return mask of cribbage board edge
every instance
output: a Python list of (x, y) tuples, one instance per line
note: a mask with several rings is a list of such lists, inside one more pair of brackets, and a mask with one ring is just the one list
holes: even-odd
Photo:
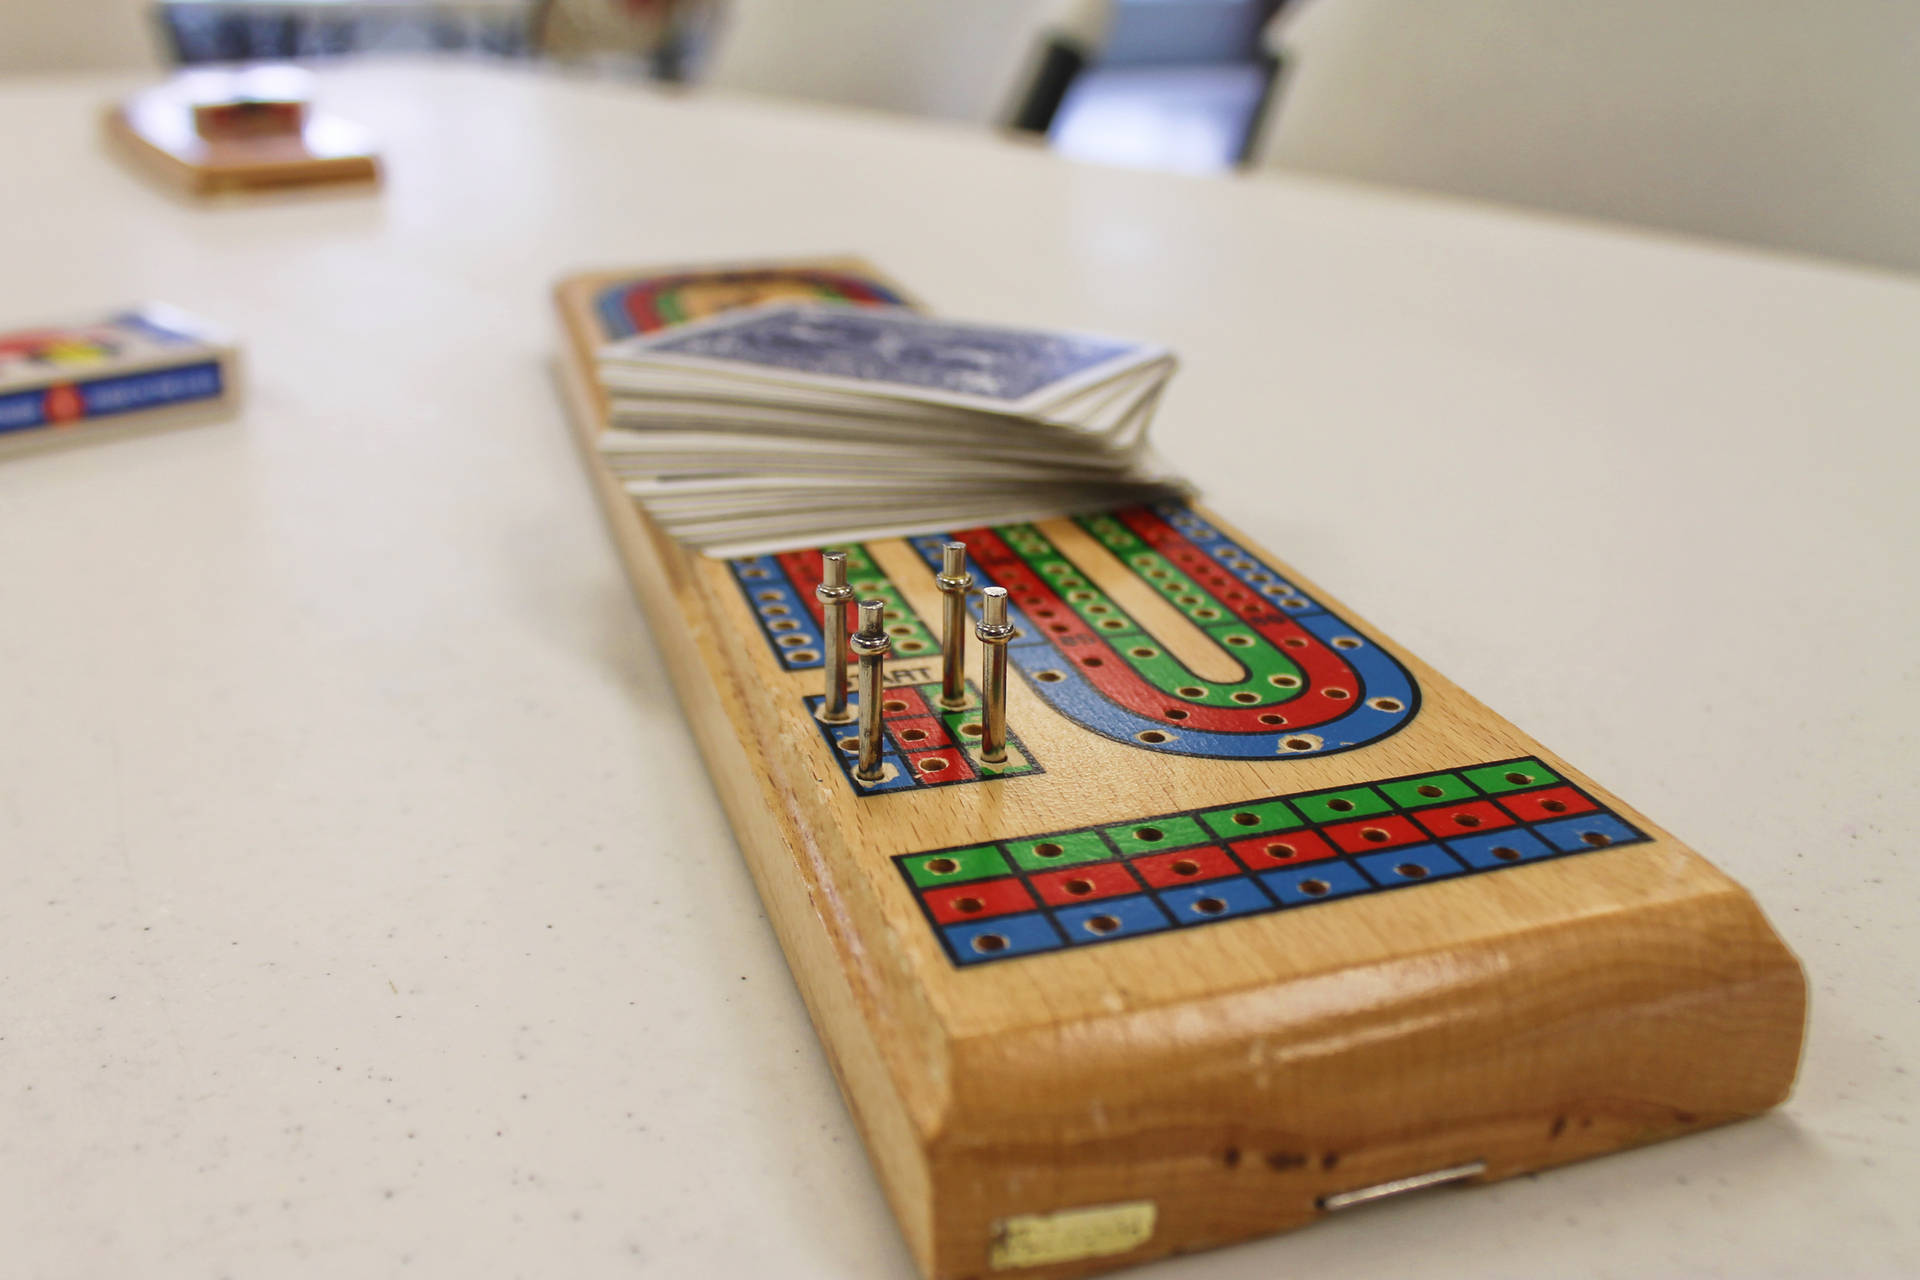
[[(1312, 1221), (1323, 1194), (1441, 1165), (1467, 1148), (1481, 1153), (1487, 1179), (1537, 1169), (1755, 1113), (1784, 1098), (1797, 1063), (1805, 987), (1800, 972), (1743, 892), (1655, 826), (1544, 749), (1537, 756), (1659, 838), (1655, 846), (1608, 851), (1693, 880), (1692, 888), (1645, 904), (1633, 932), (1640, 941), (1697, 940), (1673, 953), (1678, 969), (1640, 991), (1640, 1005), (1613, 1004), (1599, 1024), (1562, 1025), (1560, 1036), (1600, 1035), (1634, 1007), (1693, 1008), (1710, 1028), (1675, 1056), (1689, 1078), (1708, 1054), (1743, 1064), (1715, 1104), (1682, 1109), (1656, 1099), (1623, 1098), (1594, 1110), (1563, 1100), (1539, 1113), (1512, 1098), (1465, 1128), (1403, 1126), (1399, 1135), (1359, 1146), (1332, 1136), (1342, 1123), (1263, 1123), (1197, 1106), (1186, 1133), (1139, 1078), (1182, 1064), (1189, 1075), (1219, 1081), (1219, 1063), (1262, 1035), (1233, 1034), (1192, 1051), (1176, 1034), (1142, 1035), (1137, 1026), (1168, 1008), (1123, 1008), (1081, 1024), (1079, 1050), (1062, 1040), (1071, 1027), (1009, 1026), (996, 1036), (944, 1030), (926, 996), (929, 951), (878, 947), (899, 922), (834, 833), (805, 830), (803, 802), (744, 747), (739, 731), (757, 718), (741, 691), (740, 646), (713, 635), (720, 602), (697, 581), (701, 565), (650, 529), (595, 456), (596, 396), (584, 375), (581, 321), (561, 286), (562, 311), (577, 340), (564, 373), (588, 467), (784, 947), (919, 1265), (932, 1276), (984, 1273), (995, 1226), (1013, 1213), (1152, 1200), (1160, 1225), (1146, 1244), (1114, 1257), (1090, 1257), (1019, 1269), (1020, 1276), (1072, 1276)], [(1321, 1054), (1347, 1072), (1372, 1064), (1363, 1086), (1342, 1089), (1349, 1110), (1393, 1104), (1393, 1051), (1368, 1052), (1334, 1042), (1357, 1031), (1324, 1018), (1276, 1054), (1270, 1070), (1286, 1074), (1281, 1060)], [(1033, 1129), (1036, 1108), (1045, 1111), (1049, 1069), (1079, 1081), (1117, 1078), (1110, 1135)], [(1549, 955), (1545, 971), (1620, 956), (1620, 921), (1610, 912), (1572, 923), (1558, 942), (1517, 938), (1506, 956)], [(1515, 1017), (1484, 1000), (1453, 1010), (1445, 1026), (1453, 1039), (1513, 1036)], [(1224, 985), (1205, 1005), (1221, 1007), (1261, 1000), (1263, 992)], [(1110, 1033), (1124, 1024), (1135, 1060), (1115, 1067)], [(1128, 1128), (1127, 1107), (1162, 1108), (1161, 1119)], [(1405, 1053), (1433, 1036), (1414, 1028), (1400, 1042)], [(1318, 974), (1337, 985), (1379, 974)], [(1631, 1034), (1618, 1034), (1622, 1050), (1648, 1048)], [(1415, 660), (1422, 683), (1442, 680)], [(1038, 1179), (1046, 1193), (1019, 1199)], [(1604, 1069), (1608, 1050), (1585, 1055)], [(1713, 1088), (1685, 1082), (1712, 1102)]]

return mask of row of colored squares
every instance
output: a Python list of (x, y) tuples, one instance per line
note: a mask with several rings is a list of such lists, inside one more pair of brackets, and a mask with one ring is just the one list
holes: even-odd
[[(1169, 889), (1334, 859), (1333, 849), (1295, 837), (1290, 849), (1276, 849), (1273, 843), (1256, 840), (1223, 847), (1208, 846), (1119, 862), (1093, 863), (1018, 877), (1007, 875), (922, 889), (921, 898), (937, 923), (1028, 910), (1038, 905), (1058, 906), (1152, 889)], [(1567, 852), (1607, 846), (1638, 834), (1611, 814), (1598, 813), (1539, 827), (1452, 838), (1443, 843), (1473, 865), (1488, 868), (1527, 860), (1549, 851)], [(1421, 851), (1440, 847), (1433, 841), (1416, 846), (1357, 855), (1360, 864), (1399, 868), (1398, 859), (1420, 864)], [(1391, 881), (1426, 878), (1423, 872), (1397, 875)]]
[[(1313, 822), (1345, 850), (1355, 852), (1426, 838), (1592, 811), (1594, 803), (1536, 760), (1526, 759), (1454, 772), (1439, 773), (1155, 819), (1135, 824), (1066, 833), (1006, 845), (1017, 864), (1028, 870), (1127, 855), (1293, 830)], [(1419, 822), (1426, 837), (1391, 812), (1396, 806), (1412, 809), (1407, 816)], [(1516, 793), (1535, 788), (1530, 799)]]
[[(1076, 832), (1041, 840), (1016, 842), (1003, 846), (983, 846), (911, 856), (902, 860), (910, 879), (922, 887), (1024, 871), (1033, 872), (1112, 859), (1117, 845), (1139, 866), (1178, 865), (1188, 853), (1223, 843), (1256, 869), (1317, 860), (1342, 853), (1359, 854), (1478, 832), (1492, 833), (1522, 824), (1598, 812), (1598, 807), (1582, 793), (1570, 787), (1555, 787), (1519, 796), (1384, 815), (1323, 826), (1274, 831), (1222, 841), (1202, 831), (1192, 817), (1161, 821), (1159, 825), (1105, 832)], [(1167, 849), (1166, 853), (1141, 855), (1133, 850), (1150, 845)]]
[(1155, 886), (1150, 893), (1124, 875), (1130, 863), (1040, 877), (999, 880), (926, 893), (921, 896), (956, 962), (963, 964), (1151, 933), (1176, 925), (1192, 925), (1289, 908), (1645, 839), (1643, 835), (1608, 813), (1497, 835), (1482, 835), (1253, 875), (1237, 873), (1191, 885)]

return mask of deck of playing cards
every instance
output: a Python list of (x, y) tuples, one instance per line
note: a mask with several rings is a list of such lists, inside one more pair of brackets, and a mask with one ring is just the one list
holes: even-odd
[(54, 325), (0, 334), (0, 443), (49, 438), (54, 432), (84, 424), (178, 419), (209, 414), (230, 403), (235, 391), (235, 352), (231, 345), (206, 324), (172, 308), (149, 305), (88, 322)]
[(1187, 487), (1160, 467), (1145, 446), (1146, 429), (1175, 360), (1165, 348), (1130, 340), (937, 319), (904, 307), (776, 295), (774, 300), (722, 308), (701, 318), (654, 327), (602, 346), (596, 362), (611, 424), (601, 443), (609, 463), (653, 518), (678, 539), (713, 554), (743, 554), (837, 538), (864, 538), (940, 525), (998, 522), (1184, 496)]

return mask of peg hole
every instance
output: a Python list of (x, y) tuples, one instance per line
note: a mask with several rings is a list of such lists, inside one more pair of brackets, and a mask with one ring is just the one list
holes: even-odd
[(958, 870), (959, 864), (955, 859), (947, 857), (936, 857), (927, 861), (924, 865), (924, 869), (930, 874), (937, 875), (947, 875), (952, 874)]
[(1004, 951), (1008, 946), (1008, 940), (1002, 935), (991, 933), (985, 933), (976, 936), (971, 943), (972, 948), (977, 952), (983, 954), (992, 954)]
[(1108, 935), (1117, 931), (1121, 926), (1121, 922), (1114, 916), (1102, 914), (1093, 916), (1086, 920), (1084, 926), (1087, 930), (1097, 935)]

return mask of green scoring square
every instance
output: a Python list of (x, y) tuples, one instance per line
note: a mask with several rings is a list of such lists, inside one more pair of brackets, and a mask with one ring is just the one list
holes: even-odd
[(909, 857), (902, 860), (915, 885), (922, 888), (1011, 873), (1006, 861), (995, 846), (988, 845)]
[(1390, 807), (1386, 799), (1369, 787), (1363, 786), (1292, 798), (1293, 805), (1312, 822), (1327, 823), (1375, 815), (1387, 811)]
[(1427, 776), (1377, 784), (1398, 805), (1408, 808), (1474, 798), (1479, 794), (1459, 776), (1447, 772)]
[(1301, 826), (1302, 820), (1282, 800), (1274, 800), (1209, 811), (1200, 815), (1200, 819), (1221, 839), (1230, 839), (1285, 830)]
[(1534, 759), (1524, 759), (1507, 764), (1485, 766), (1464, 771), (1464, 776), (1477, 787), (1489, 794), (1499, 794), (1561, 781), (1558, 775)]
[(1143, 820), (1137, 823), (1105, 828), (1105, 832), (1123, 853), (1129, 855), (1155, 852), (1212, 843), (1212, 838), (1193, 817), (1176, 816)]
[(1029, 840), (1009, 841), (1005, 846), (1018, 866), (1025, 871), (1038, 871), (1061, 866), (1112, 858), (1112, 851), (1095, 831), (1079, 831)]

